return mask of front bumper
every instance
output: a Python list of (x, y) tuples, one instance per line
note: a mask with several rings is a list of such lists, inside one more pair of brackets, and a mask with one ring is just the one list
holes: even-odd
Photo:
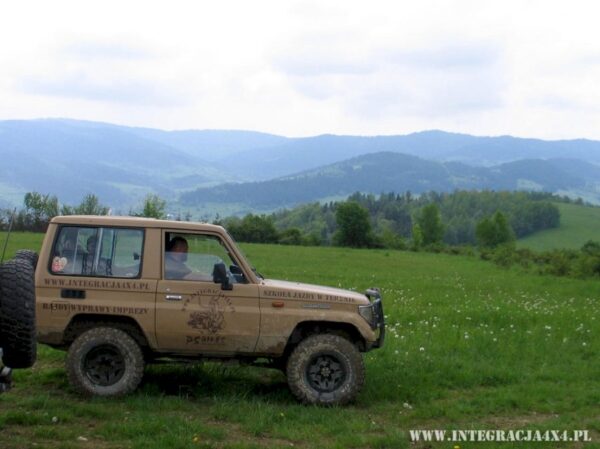
[(373, 319), (371, 326), (373, 330), (379, 330), (379, 334), (376, 341), (370, 346), (370, 349), (375, 349), (383, 346), (385, 338), (385, 320), (382, 299), (379, 289), (375, 288), (371, 288), (366, 291), (365, 294), (369, 299), (373, 308)]

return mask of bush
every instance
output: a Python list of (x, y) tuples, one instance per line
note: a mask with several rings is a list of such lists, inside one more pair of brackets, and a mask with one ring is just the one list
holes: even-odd
[(476, 254), (471, 246), (448, 246), (444, 248), (444, 252), (451, 255), (473, 256)]
[(403, 238), (392, 230), (386, 227), (377, 237), (380, 243), (379, 247), (380, 246), (384, 248), (393, 249), (403, 250), (407, 248), (406, 243)]
[(514, 245), (507, 244), (503, 244), (496, 247), (491, 256), (491, 260), (498, 266), (505, 268), (512, 266), (517, 260), (517, 253), (515, 252)]
[(283, 231), (279, 234), (279, 243), (289, 245), (303, 245), (304, 241), (301, 231), (297, 228), (290, 228)]
[(581, 247), (581, 254), (575, 264), (573, 269), (574, 273), (577, 277), (596, 277), (600, 276), (600, 243), (592, 241), (588, 241)]

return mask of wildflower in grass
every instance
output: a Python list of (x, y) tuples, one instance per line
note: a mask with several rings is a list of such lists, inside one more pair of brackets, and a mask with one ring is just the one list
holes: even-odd
[(409, 409), (409, 410), (413, 408), (409, 403), (405, 402), (404, 404), (403, 402), (403, 406), (405, 409)]
[(421, 347), (419, 348), (420, 352), (424, 352), (425, 350), (425, 348), (423, 347)]

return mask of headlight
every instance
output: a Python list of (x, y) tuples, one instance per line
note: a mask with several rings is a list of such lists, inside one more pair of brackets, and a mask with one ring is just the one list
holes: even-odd
[(369, 305), (359, 306), (358, 311), (361, 316), (368, 322), (370, 326), (374, 326), (374, 315), (373, 306), (374, 305), (370, 304)]

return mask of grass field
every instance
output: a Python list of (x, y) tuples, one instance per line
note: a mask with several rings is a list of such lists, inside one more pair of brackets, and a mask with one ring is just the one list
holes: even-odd
[(517, 246), (521, 248), (529, 248), (533, 250), (540, 251), (548, 250), (556, 248), (562, 248), (579, 249), (583, 244), (589, 240), (600, 241), (600, 207), (592, 207), (561, 203), (557, 203), (561, 216), (561, 222), (558, 228), (541, 231), (517, 241)]
[[(211, 364), (196, 366), (150, 366), (141, 387), (134, 395), (121, 399), (84, 399), (73, 392), (66, 381), (63, 353), (41, 346), (39, 360), (33, 369), (17, 371), (13, 391), (0, 396), (0, 448), (260, 448), (455, 448), (527, 448), (554, 447), (600, 449), (600, 282), (538, 276), (500, 269), (477, 258), (393, 251), (248, 245), (242, 246), (255, 267), (267, 277), (303, 281), (359, 290), (376, 285), (383, 289), (388, 332), (385, 348), (366, 354), (367, 382), (356, 403), (343, 408), (308, 407), (297, 404), (288, 390), (283, 376), (278, 371)], [(408, 429), (490, 429), (589, 430), (592, 443), (410, 443)], [(23, 235), (35, 249), (40, 240)]]
[[(39, 253), (42, 243), (43, 237), (44, 235), (40, 233), (22, 232), (12, 232), (6, 246), (6, 252), (4, 260), (10, 259), (18, 249), (32, 249)], [(2, 255), (6, 241), (7, 233), (0, 231), (0, 258)]]

